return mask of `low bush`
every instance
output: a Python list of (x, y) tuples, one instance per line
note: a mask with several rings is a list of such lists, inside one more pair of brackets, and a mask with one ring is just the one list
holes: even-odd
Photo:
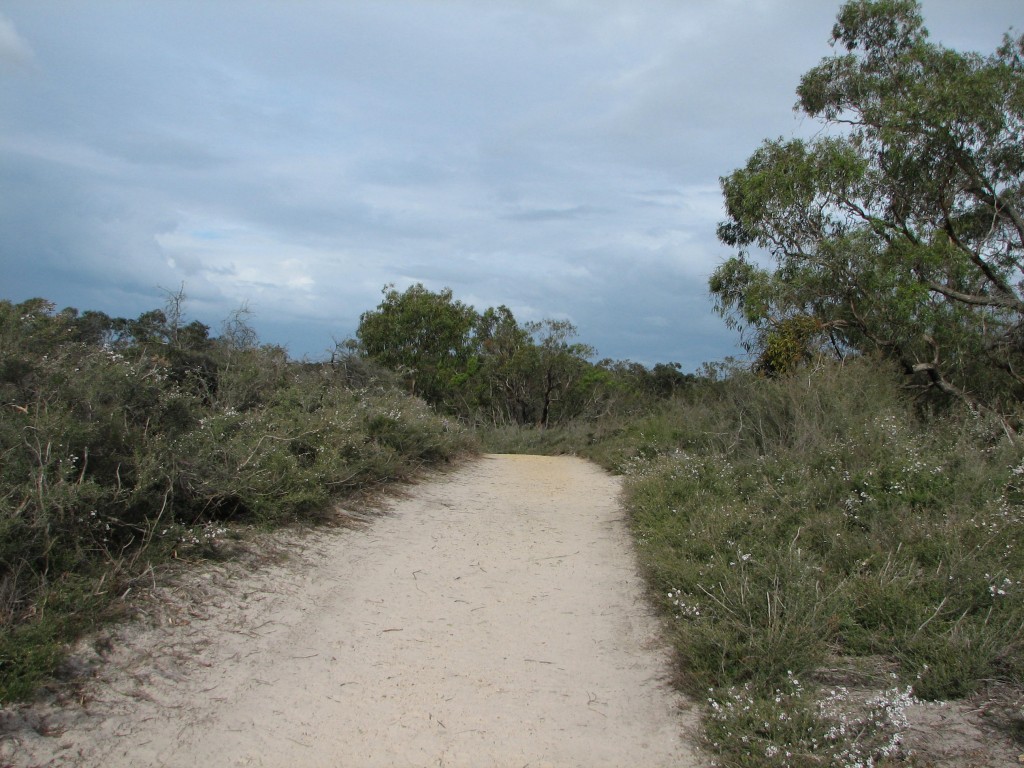
[(154, 340), (150, 321), (145, 338), (81, 340), (77, 312), (55, 313), (48, 303), (36, 300), (19, 305), (0, 303), (0, 701), (25, 697), (58, 666), (66, 643), (115, 612), (119, 596), (137, 575), (167, 555), (201, 557), (215, 554), (231, 523), (269, 526), (329, 520), (334, 500), (412, 476), (423, 467), (476, 449), (475, 439), (459, 426), (432, 413), (421, 401), (368, 377), (356, 390), (335, 367), (292, 362), (279, 348), (256, 346), (250, 334), (245, 347), (200, 337), (201, 350), (175, 347), (170, 332)]

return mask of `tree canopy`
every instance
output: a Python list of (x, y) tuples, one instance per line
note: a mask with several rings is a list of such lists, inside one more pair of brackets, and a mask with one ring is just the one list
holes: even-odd
[(450, 288), (434, 293), (419, 283), (400, 293), (393, 285), (385, 286), (383, 299), (376, 309), (362, 314), (357, 332), (358, 338), (366, 354), (384, 366), (398, 371), (405, 376), (411, 392), (433, 403), (441, 402), (459, 385), (473, 351), (470, 336), (478, 316), (474, 309), (454, 299)]
[(357, 333), (358, 342), (339, 350), (338, 357), (347, 360), (345, 349), (358, 351), (364, 358), (398, 373), (410, 391), (441, 410), (478, 423), (553, 426), (581, 416), (594, 415), (611, 400), (628, 396), (669, 397), (690, 380), (673, 363), (652, 370), (610, 361), (590, 362), (597, 352), (590, 346), (576, 341), (577, 329), (570, 321), (550, 319), (520, 324), (506, 305), (480, 312), (454, 298), (450, 288), (434, 292), (417, 283), (400, 292), (392, 285), (384, 286), (383, 299), (376, 309), (363, 313)]
[(744, 166), (721, 180), (728, 219), (719, 225), (718, 238), (738, 251), (712, 274), (709, 285), (720, 311), (732, 324), (754, 330), (748, 341), (765, 373), (786, 373), (808, 356), (826, 349), (838, 355), (876, 351), (897, 361), (916, 384), (987, 407), (1004, 407), (1024, 394), (1024, 38), (1007, 35), (993, 54), (958, 52), (929, 41), (919, 4), (912, 0), (854, 0), (843, 5), (831, 34), (835, 52), (801, 78), (796, 109), (824, 124), (816, 139), (767, 139)]

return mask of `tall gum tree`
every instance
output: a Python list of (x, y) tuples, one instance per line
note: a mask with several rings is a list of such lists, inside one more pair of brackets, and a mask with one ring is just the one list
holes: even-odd
[[(831, 36), (836, 53), (805, 74), (799, 85), (796, 109), (824, 123), (819, 139), (766, 140), (744, 166), (721, 180), (727, 216), (717, 229), (720, 240), (737, 250), (709, 279), (719, 312), (733, 325), (754, 331), (748, 341), (766, 372), (787, 372), (813, 351), (830, 350), (836, 354), (877, 351), (898, 362), (916, 385), (1004, 412), (1024, 396), (1024, 38), (1007, 35), (993, 54), (954, 51), (929, 41), (918, 3), (907, 0), (856, 0), (842, 6)], [(769, 268), (756, 256), (767, 253)]]

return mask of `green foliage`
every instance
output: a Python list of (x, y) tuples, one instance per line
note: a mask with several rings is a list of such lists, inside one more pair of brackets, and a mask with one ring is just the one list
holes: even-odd
[(473, 352), (471, 332), (477, 320), (476, 312), (470, 307), (454, 299), (450, 288), (434, 294), (421, 284), (417, 284), (400, 293), (392, 286), (385, 286), (384, 298), (376, 310), (363, 313), (357, 333), (358, 338), (367, 355), (386, 367), (398, 371), (406, 381), (411, 392), (419, 395), (431, 403), (450, 406), (458, 391)]
[[(784, 371), (809, 348), (882, 353), (895, 360), (917, 385), (980, 406), (1006, 411), (1024, 395), (1020, 376), (1024, 265), (1024, 132), (1024, 38), (1007, 38), (994, 54), (959, 53), (929, 42), (916, 2), (859, 0), (843, 6), (833, 32), (833, 43), (842, 50), (805, 74), (798, 89), (800, 110), (831, 128), (823, 139), (766, 141), (744, 166), (721, 180), (728, 218), (719, 228), (719, 238), (739, 251), (710, 278), (720, 312), (734, 324), (754, 328), (749, 342), (770, 370), (779, 356)], [(819, 325), (812, 336), (793, 335), (791, 325), (797, 318), (814, 318)], [(762, 267), (749, 248), (766, 250), (775, 267)]]
[(816, 318), (805, 315), (795, 315), (783, 319), (764, 334), (760, 354), (755, 365), (755, 369), (770, 375), (783, 375), (791, 373), (813, 357), (814, 339), (820, 335), (821, 329), (820, 323)]
[(577, 329), (567, 321), (546, 321), (527, 324), (526, 331), (533, 341), (519, 361), (518, 375), (522, 378), (526, 396), (523, 400), (522, 423), (533, 423), (543, 428), (560, 421), (566, 421), (585, 412), (589, 395), (596, 379), (590, 375), (594, 369), (586, 360), (595, 354), (592, 347), (571, 341), (576, 335)]
[[(998, 419), (965, 407), (932, 412), (906, 398), (890, 365), (867, 357), (844, 363), (820, 363), (798, 376), (766, 377), (742, 369), (700, 379), (673, 400), (653, 403), (645, 414), (611, 414), (604, 419), (549, 432), (539, 442), (532, 433), (502, 434), (505, 447), (581, 453), (626, 476), (626, 501), (643, 569), (678, 653), (679, 681), (690, 694), (707, 704), (704, 723), (709, 749), (729, 765), (854, 765), (897, 755), (901, 713), (913, 696), (926, 699), (967, 697), (994, 680), (1024, 685), (1024, 535), (1024, 453), (1005, 434)], [(869, 707), (837, 685), (858, 669), (856, 680), (882, 691)]]
[(237, 315), (223, 338), (210, 339), (205, 325), (183, 322), (179, 295), (172, 312), (146, 312), (133, 322), (111, 319), (97, 313), (59, 312), (42, 299), (16, 304), (0, 300), (0, 646), (0, 701), (23, 696), (51, 672), (62, 655), (62, 645), (109, 610), (100, 593), (114, 594), (152, 561), (170, 553), (214, 554), (229, 521), (269, 526), (328, 519), (332, 500), (407, 477), (426, 464), (446, 461), (476, 445), (461, 428), (433, 414), (422, 401), (383, 385), (355, 389), (336, 366), (292, 363), (281, 348), (261, 345)]
[[(497, 430), (509, 424), (528, 425), (544, 428), (600, 414), (612, 402), (642, 392), (645, 397), (670, 397), (686, 378), (675, 367), (665, 365), (650, 372), (639, 365), (639, 371), (610, 362), (591, 364), (595, 349), (574, 340), (578, 331), (568, 320), (548, 320), (520, 324), (507, 307), (489, 308), (481, 314), (454, 299), (450, 288), (435, 294), (417, 283), (402, 293), (386, 285), (383, 300), (376, 310), (363, 313), (357, 335), (365, 360), (394, 372), (436, 409)], [(351, 348), (341, 344), (336, 351), (336, 359), (348, 368), (359, 367)]]
[(116, 606), (103, 597), (98, 579), (67, 574), (46, 585), (35, 600), (36, 614), (29, 619), (5, 626), (0, 636), (0, 702), (30, 699), (36, 692), (41, 681), (50, 678), (63, 662), (66, 650), (64, 642), (119, 616)]

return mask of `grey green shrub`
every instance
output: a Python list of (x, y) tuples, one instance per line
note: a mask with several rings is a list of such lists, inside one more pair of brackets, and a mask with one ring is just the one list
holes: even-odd
[[(969, 411), (923, 414), (911, 400), (901, 396), (895, 379), (867, 360), (779, 379), (736, 376), (700, 402), (681, 403), (631, 427), (618, 439), (621, 468), (627, 473), (629, 505), (644, 567), (670, 622), (683, 684), (695, 695), (718, 703), (742, 697), (754, 708), (793, 713), (794, 706), (820, 724), (815, 686), (840, 659), (882, 660), (919, 699), (965, 697), (994, 679), (1022, 684), (1024, 620), (1024, 509), (1021, 505), (1022, 447), (1006, 438), (1000, 425)], [(709, 738), (729, 765), (842, 765), (838, 740), (821, 738), (814, 744), (776, 734), (765, 743), (764, 717), (752, 721), (742, 708), (709, 712)], [(812, 687), (780, 709), (776, 700), (794, 675)], [(763, 744), (768, 754), (749, 752), (753, 740)]]
[(447, 461), (476, 447), (473, 437), (457, 425), (433, 414), (423, 402), (367, 375), (357, 390), (334, 366), (291, 362), (280, 348), (259, 346), (250, 333), (242, 346), (235, 339), (208, 339), (203, 326), (187, 326), (193, 333), (172, 332), (158, 311), (127, 322), (67, 310), (58, 313), (44, 300), (21, 303), (0, 302), (0, 700), (25, 697), (61, 660), (63, 644), (103, 619), (117, 605), (106, 599), (151, 563), (172, 552), (200, 556), (214, 554), (230, 522), (268, 526), (329, 520), (334, 500), (412, 476), (423, 466)]

